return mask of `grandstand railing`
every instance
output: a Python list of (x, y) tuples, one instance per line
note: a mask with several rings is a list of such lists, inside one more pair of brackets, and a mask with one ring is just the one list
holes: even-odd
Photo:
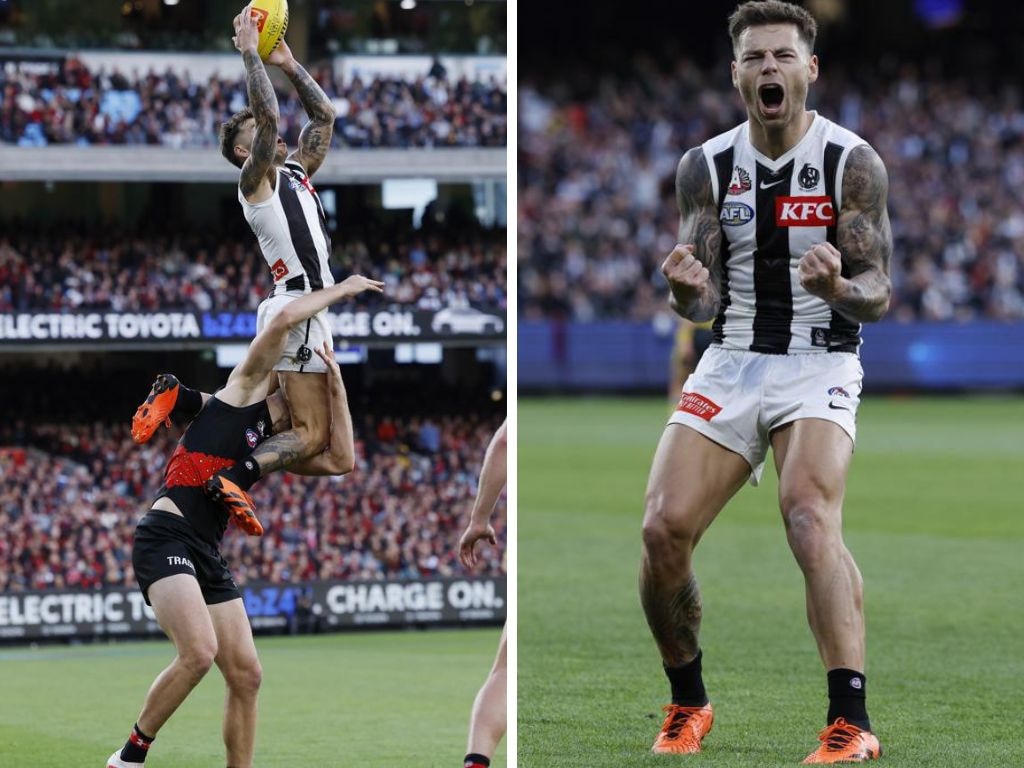
[[(0, 181), (89, 181), (238, 183), (238, 171), (224, 159), (216, 148), (188, 149), (100, 146), (87, 148), (72, 146), (25, 147), (0, 145)], [(407, 178), (431, 178), (443, 183), (462, 183), (488, 179), (504, 179), (506, 174), (506, 151), (502, 148), (474, 149), (376, 149), (372, 151), (350, 151), (340, 148), (330, 152), (315, 178), (316, 184), (378, 183), (386, 179)]]

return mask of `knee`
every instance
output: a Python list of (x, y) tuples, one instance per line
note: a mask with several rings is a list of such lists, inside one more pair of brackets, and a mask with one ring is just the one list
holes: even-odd
[(842, 550), (842, 542), (839, 530), (838, 519), (833, 520), (827, 505), (819, 500), (798, 498), (783, 502), (783, 511), (788, 542), (799, 565), (804, 572), (815, 571), (830, 564)]
[(663, 493), (656, 490), (648, 491), (645, 503), (645, 512), (642, 529), (642, 535), (644, 550), (649, 557), (664, 557), (676, 560), (689, 557), (700, 537), (700, 532), (690, 521), (684, 510)]
[(216, 641), (199, 643), (179, 653), (179, 660), (182, 665), (197, 681), (205, 676), (213, 664), (217, 653)]
[(251, 661), (233, 666), (226, 672), (225, 677), (227, 684), (235, 694), (253, 696), (259, 691), (262, 681), (262, 667), (258, 660), (254, 659)]

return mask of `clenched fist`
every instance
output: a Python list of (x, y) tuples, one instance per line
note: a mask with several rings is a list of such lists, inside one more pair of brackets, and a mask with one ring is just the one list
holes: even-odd
[(831, 301), (837, 296), (842, 278), (841, 273), (842, 265), (840, 252), (828, 242), (814, 245), (803, 255), (798, 265), (798, 274), (801, 286), (810, 293), (827, 301)]
[(673, 295), (679, 304), (684, 305), (700, 297), (703, 293), (710, 278), (709, 270), (694, 256), (694, 246), (690, 244), (677, 244), (662, 264), (661, 271), (667, 280)]

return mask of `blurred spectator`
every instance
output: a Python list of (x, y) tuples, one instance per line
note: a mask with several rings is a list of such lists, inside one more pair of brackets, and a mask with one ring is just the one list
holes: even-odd
[[(683, 60), (669, 73), (640, 58), (631, 74), (590, 79), (594, 97), (575, 99), (565, 78), (538, 85), (519, 83), (519, 316), (572, 319), (627, 318), (646, 320), (669, 311), (660, 264), (677, 240), (678, 214), (674, 197), (674, 172), (682, 152), (747, 119), (740, 100), (727, 83)], [(1024, 103), (1017, 83), (996, 91), (962, 80), (936, 80), (906, 65), (895, 78), (858, 69), (855, 79), (831, 65), (810, 91), (811, 107), (867, 139), (886, 161), (890, 180), (889, 204), (895, 247), (891, 268), (894, 292), (889, 317), (900, 320), (1024, 319)]]
[[(92, 72), (72, 57), (57, 71), (42, 74), (0, 69), (0, 141), (26, 146), (57, 144), (142, 144), (178, 147), (216, 147), (219, 125), (248, 103), (244, 80), (212, 77), (206, 82), (193, 82), (188, 73), (172, 71), (124, 74), (117, 70)], [(354, 75), (348, 82), (334, 76), (329, 66), (310, 68), (339, 111), (332, 145), (365, 148), (390, 147), (501, 147), (506, 145), (506, 85), (492, 78), (487, 81), (450, 80), (445, 76), (408, 78)], [(278, 91), (280, 114), (279, 133), (294, 147), (307, 116), (293, 90)]]
[[(436, 418), (440, 437), (439, 451), (429, 454), (420, 449), (415, 421), (406, 426), (390, 420), (389, 440), (357, 440), (357, 469), (348, 477), (307, 478), (278, 473), (258, 483), (253, 493), (266, 534), (259, 538), (247, 537), (230, 525), (221, 547), (239, 584), (257, 580), (295, 582), (322, 579), (369, 579), (440, 576), (465, 573), (457, 557), (458, 538), (475, 496), (479, 464), (488, 440), (499, 420), (467, 416)], [(124, 427), (99, 422), (87, 425), (0, 426), (0, 446), (20, 446), (0, 449), (0, 592), (57, 587), (93, 588), (102, 585), (135, 585), (130, 555), (134, 528), (162, 481), (164, 465), (179, 432), (161, 431), (148, 445), (135, 446)], [(480, 573), (495, 575), (504, 572), (504, 512), (500, 508), (495, 527), (503, 546), (489, 549)], [(368, 418), (359, 433), (372, 434), (376, 425)]]
[[(100, 310), (143, 311), (172, 309), (254, 311), (271, 287), (270, 276), (253, 238), (247, 234), (244, 240), (197, 234), (166, 236), (120, 232), (113, 228), (97, 227), (86, 233), (56, 225), (39, 232), (15, 224), (0, 233), (0, 312)], [(425, 308), (468, 303), (505, 307), (507, 276), (504, 230), (492, 234), (460, 235), (442, 233), (405, 240), (397, 232), (373, 246), (361, 239), (334, 238), (334, 263), (337, 278), (354, 272), (375, 276), (387, 284), (385, 295), (360, 299), (351, 306), (376, 307), (392, 304)]]

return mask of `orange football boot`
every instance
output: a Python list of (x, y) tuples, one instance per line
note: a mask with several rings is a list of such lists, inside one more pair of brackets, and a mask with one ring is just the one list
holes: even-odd
[(255, 513), (254, 503), (251, 496), (230, 480), (220, 475), (214, 475), (204, 485), (205, 492), (211, 499), (223, 505), (232, 516), (237, 526), (251, 536), (260, 536), (265, 532)]
[(131, 434), (134, 441), (140, 444), (147, 442), (153, 435), (160, 425), (171, 426), (170, 414), (175, 406), (179, 390), (179, 382), (173, 374), (166, 373), (158, 375), (154, 382), (147, 398), (137, 409), (132, 419)]
[(823, 729), (818, 735), (821, 745), (804, 760), (803, 764), (857, 763), (875, 759), (881, 756), (882, 750), (878, 739), (874, 734), (848, 722), (843, 718), (837, 718), (835, 722)]
[(696, 753), (701, 751), (701, 742), (704, 736), (711, 731), (713, 720), (713, 711), (710, 703), (700, 707), (691, 707), (676, 705), (668, 705), (662, 708), (667, 714), (651, 752), (661, 754), (677, 754)]

